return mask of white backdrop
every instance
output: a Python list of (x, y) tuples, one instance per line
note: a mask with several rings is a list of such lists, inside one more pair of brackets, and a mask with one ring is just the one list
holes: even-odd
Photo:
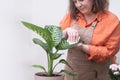
[[(42, 26), (46, 24), (53, 24), (58, 25), (60, 20), (64, 15), (66, 13), (68, 4), (68, 0), (0, 0), (0, 42), (0, 65), (0, 80), (34, 80), (34, 73), (38, 71), (38, 69), (32, 68), (31, 65), (34, 64), (41, 64), (45, 65), (45, 59), (44, 59), (46, 56), (42, 54), (41, 53), (45, 52), (38, 46), (33, 44), (32, 42), (32, 38), (35, 37), (39, 37), (31, 31), (25, 28), (21, 23), (22, 20), (32, 22), (38, 25)], [(114, 13), (120, 18), (120, 8), (118, 7), (120, 2), (119, 0), (109, 0), (111, 1), (110, 6), (110, 10)], [(65, 56), (67, 55), (63, 55), (63, 58), (67, 57)], [(59, 69), (61, 67), (58, 67), (58, 71)]]

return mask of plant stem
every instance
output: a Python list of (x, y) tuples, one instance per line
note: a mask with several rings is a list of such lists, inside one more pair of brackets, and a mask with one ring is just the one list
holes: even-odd
[(53, 65), (53, 61), (50, 56), (50, 54), (49, 52), (47, 58), (48, 56), (48, 76), (52, 76), (53, 70), (52, 69)]

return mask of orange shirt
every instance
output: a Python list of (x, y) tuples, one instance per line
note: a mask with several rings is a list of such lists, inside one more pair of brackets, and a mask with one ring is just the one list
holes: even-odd
[[(79, 26), (86, 27), (86, 28), (90, 26), (95, 19), (97, 19), (99, 21), (96, 26), (93, 33), (92, 38), (92, 42), (89, 46), (90, 54), (90, 56), (87, 56), (87, 59), (90, 60), (94, 60), (96, 62), (100, 62), (108, 60), (108, 58), (113, 58), (118, 51), (120, 47), (120, 23), (118, 18), (112, 13), (108, 11), (105, 11), (105, 13), (100, 13), (102, 12), (97, 13), (95, 18), (92, 20), (91, 21), (89, 24), (86, 24), (86, 22), (84, 18), (80, 13), (78, 14), (79, 18), (77, 22), (75, 23)], [(70, 14), (68, 14), (70, 13), (66, 14), (62, 20), (61, 19), (60, 25), (63, 30), (69, 27), (71, 24), (73, 20), (73, 19), (70, 18)]]

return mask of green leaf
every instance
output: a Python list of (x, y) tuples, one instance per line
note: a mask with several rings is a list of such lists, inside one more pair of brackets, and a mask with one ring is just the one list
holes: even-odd
[(48, 72), (46, 70), (43, 66), (39, 65), (32, 65), (33, 67), (41, 69), (46, 72)]
[(51, 33), (52, 41), (52, 42), (51, 46), (54, 47), (58, 45), (61, 41), (62, 37), (62, 31), (60, 27), (59, 26), (51, 25), (46, 25), (45, 28), (47, 30)]
[(62, 63), (66, 65), (73, 70), (71, 66), (69, 64), (65, 59), (62, 59), (58, 62), (61, 63)]
[(52, 41), (51, 37), (51, 33), (47, 30), (39, 26), (35, 25), (34, 24), (22, 21), (23, 25), (29, 29), (35, 32), (41, 36), (48, 44), (49, 45), (51, 45), (51, 41)]
[(120, 80), (120, 74), (114, 75), (111, 69), (109, 69), (109, 73), (111, 80)]
[(37, 38), (33, 38), (33, 42), (36, 44), (40, 45), (46, 52), (49, 52), (50, 50), (48, 45), (41, 40)]
[(62, 39), (60, 43), (58, 43), (60, 44), (55, 47), (57, 50), (63, 50), (71, 48), (75, 46), (77, 44), (69, 44), (66, 39)]
[(56, 53), (58, 54), (52, 53), (51, 52), (51, 56), (53, 60), (58, 59), (60, 57), (61, 57), (62, 54), (60, 54)]
[[(43, 70), (50, 76), (53, 74), (53, 71), (58, 64), (61, 63), (65, 64), (71, 68), (72, 69), (68, 63), (63, 59), (58, 62), (55, 66), (53, 64), (54, 60), (58, 59), (62, 54), (56, 53), (60, 50), (62, 50), (74, 47), (76, 45), (74, 44), (70, 45), (67, 41), (66, 39), (62, 39), (62, 31), (60, 27), (59, 26), (51, 25), (47, 25), (43, 28), (39, 26), (35, 25), (34, 24), (22, 21), (22, 24), (29, 29), (33, 31), (43, 38), (45, 42), (44, 42), (41, 40), (37, 38), (33, 38), (33, 42), (38, 45), (40, 46), (46, 51), (47, 55), (47, 62), (48, 60), (47, 64), (48, 68), (46, 72), (46, 70), (43, 66), (39, 65), (33, 65), (33, 67), (39, 68)], [(61, 70), (60, 72), (62, 72), (66, 73), (70, 75), (74, 75), (74, 74), (70, 72), (65, 70)], [(53, 51), (55, 47), (56, 51), (56, 52)]]
[(65, 73), (71, 76), (76, 76), (76, 74), (67, 70), (62, 70), (58, 73)]

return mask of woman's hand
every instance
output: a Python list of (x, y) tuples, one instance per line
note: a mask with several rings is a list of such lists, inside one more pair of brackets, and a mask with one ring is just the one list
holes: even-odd
[(73, 28), (67, 28), (66, 31), (68, 39), (67, 39), (69, 43), (77, 43), (78, 42), (80, 38), (78, 30)]
[(89, 55), (90, 53), (89, 49), (89, 45), (82, 43), (78, 43), (76, 47), (79, 49), (80, 49), (85, 52), (85, 53)]

